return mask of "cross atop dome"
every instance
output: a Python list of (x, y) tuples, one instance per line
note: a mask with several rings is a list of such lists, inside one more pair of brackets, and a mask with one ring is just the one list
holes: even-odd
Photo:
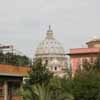
[(53, 38), (53, 32), (51, 28), (51, 25), (49, 25), (49, 28), (47, 32), (47, 37), (45, 37), (50, 39)]

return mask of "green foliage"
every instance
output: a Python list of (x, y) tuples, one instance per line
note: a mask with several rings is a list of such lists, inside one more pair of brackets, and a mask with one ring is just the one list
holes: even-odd
[[(46, 69), (47, 65), (45, 63), (43, 66), (42, 61), (41, 59), (37, 59), (33, 64), (31, 72), (29, 72), (29, 80), (26, 81), (26, 85), (25, 83), (23, 90), (24, 89), (23, 93), (25, 94), (24, 96), (24, 100), (30, 100), (28, 99), (33, 100), (73, 100), (71, 95), (64, 91), (61, 86), (62, 81), (61, 78), (57, 77), (58, 76), (53, 77), (53, 74), (49, 72), (47, 68)], [(69, 99), (70, 98), (72, 99)]]
[(18, 66), (31, 66), (32, 64), (31, 60), (27, 57), (25, 56), (17, 55), (12, 53), (8, 53), (4, 54), (5, 53), (0, 52), (0, 64), (6, 64)]
[(29, 77), (28, 84), (33, 84), (31, 85), (36, 84), (40, 84), (40, 85), (44, 84), (48, 84), (53, 75), (53, 74), (49, 72), (47, 68), (46, 69), (47, 65), (46, 64), (42, 64), (42, 60), (40, 59), (36, 59), (38, 60), (34, 61), (31, 72), (29, 72)]
[(5, 56), (1, 51), (0, 53), (0, 64), (5, 62), (5, 58), (4, 60)]
[(66, 79), (68, 80), (64, 79), (62, 81), (62, 86), (61, 86), (63, 90), (70, 94), (74, 100), (100, 100), (100, 55), (99, 55), (96, 60), (92, 63), (85, 60), (84, 61), (83, 66), (83, 70), (80, 70), (80, 68), (73, 79)]
[(96, 72), (82, 72), (78, 74), (77, 74), (73, 80), (72, 79), (73, 82), (72, 87), (74, 88), (71, 88), (72, 92), (72, 93), (74, 96), (75, 100), (100, 100), (100, 75), (95, 73)]
[[(65, 84), (71, 81), (69, 81), (65, 78), (55, 77), (51, 80), (50, 84), (51, 82), (50, 86), (52, 95), (51, 94), (52, 98), (51, 100), (74, 100), (73, 96), (68, 90), (68, 89), (70, 85)], [(67, 86), (68, 86), (68, 87), (67, 88)]]
[(26, 100), (100, 100), (100, 69), (99, 71), (100, 65), (100, 61), (99, 56), (94, 63), (90, 63), (86, 61), (84, 61), (83, 68), (83, 70), (79, 70), (73, 79), (71, 78), (65, 79), (67, 78), (60, 78), (56, 76), (52, 77), (52, 74), (46, 69), (46, 65), (42, 65), (41, 59), (38, 60), (34, 62), (32, 69), (32, 70), (29, 74), (29, 78), (30, 78), (29, 82), (31, 85), (27, 84), (29, 85), (25, 86), (27, 89), (27, 86), (29, 86), (27, 90), (22, 93), (27, 92), (24, 97), (28, 99), (23, 99)]
[(22, 90), (23, 100), (51, 100), (51, 93), (49, 87), (44, 85), (43, 83), (42, 85), (36, 84), (38, 85), (33, 85), (26, 87), (25, 85), (23, 92)]
[(23, 100), (39, 100), (36, 98), (38, 98), (36, 94), (35, 95), (35, 91), (33, 87), (33, 86), (28, 85), (24, 84), (23, 85), (23, 86), (21, 90), (21, 95), (23, 96)]
[(40, 84), (28, 85), (25, 84), (24, 86), (24, 90), (22, 91), (23, 95), (24, 98), (22, 99), (27, 100), (74, 100), (73, 96), (71, 94), (67, 92), (65, 88), (62, 87), (62, 83), (63, 83), (61, 78), (57, 77), (53, 77), (50, 81), (51, 82), (47, 85), (43, 84), (43, 82), (40, 86)]
[(23, 94), (24, 100), (52, 100), (50, 99), (51, 97), (50, 89), (49, 87), (49, 83), (51, 79), (53, 76), (53, 74), (49, 72), (47, 68), (46, 69), (47, 65), (45, 63), (43, 66), (42, 61), (41, 59), (36, 59), (36, 61), (34, 61), (32, 68), (32, 69), (29, 73), (29, 74), (28, 78), (30, 79), (26, 80), (26, 85), (25, 83), (23, 89)]
[(74, 97), (75, 100), (100, 100), (100, 55), (98, 55), (97, 59), (92, 63), (85, 60), (83, 64), (83, 70), (79, 70), (76, 74), (74, 78), (74, 79), (71, 80), (72, 82), (73, 83), (68, 86), (73, 88), (69, 88), (71, 89), (71, 93)]

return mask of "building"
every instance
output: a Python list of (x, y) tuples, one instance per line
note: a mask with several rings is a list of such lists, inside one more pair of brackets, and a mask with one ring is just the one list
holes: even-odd
[(29, 70), (30, 72), (30, 68), (28, 67), (15, 66), (9, 65), (0, 64), (0, 100), (22, 100), (22, 96), (19, 94), (19, 90), (21, 86), (21, 84), (23, 81), (23, 77), (27, 76), (28, 72)]
[(63, 76), (68, 72), (65, 72), (66, 66), (67, 68), (67, 62), (66, 64), (67, 60), (65, 56), (65, 52), (64, 49), (61, 44), (61, 43), (57, 41), (54, 37), (54, 35), (53, 31), (52, 31), (50, 26), (49, 25), (49, 29), (46, 34), (46, 38), (41, 42), (40, 42), (39, 46), (38, 46), (35, 54), (35, 58), (41, 58), (43, 62), (43, 63), (47, 63), (48, 66), (47, 66), (49, 70), (50, 71), (54, 73), (54, 75), (57, 75), (62, 77)]
[(88, 48), (76, 48), (70, 49), (70, 53), (68, 54), (70, 57), (70, 61), (72, 73), (72, 76), (74, 76), (77, 70), (80, 68), (82, 69), (83, 68), (82, 65), (84, 61), (85, 60), (86, 60), (91, 63), (93, 63), (96, 59), (98, 55), (100, 52), (100, 38), (96, 38), (96, 37), (92, 39), (87, 42), (86, 41), (87, 47)]

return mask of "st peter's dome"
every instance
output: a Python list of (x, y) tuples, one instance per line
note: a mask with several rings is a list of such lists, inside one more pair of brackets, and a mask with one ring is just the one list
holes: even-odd
[(64, 49), (61, 44), (61, 43), (56, 40), (53, 35), (54, 35), (53, 31), (52, 31), (50, 26), (49, 25), (49, 30), (47, 32), (46, 37), (39, 45), (36, 51), (36, 56), (37, 56), (41, 55), (40, 56), (44, 55), (48, 56), (47, 55), (51, 56), (50, 55), (52, 56), (55, 55), (59, 56), (58, 55), (62, 56), (61, 55), (63, 56), (65, 54)]
[(65, 56), (64, 48), (62, 47), (61, 43), (57, 41), (54, 37), (54, 35), (53, 30), (52, 32), (50, 25), (49, 28), (46, 34), (46, 35), (45, 39), (41, 42), (40, 43), (36, 50), (35, 57), (36, 58), (41, 58), (42, 60), (43, 65), (45, 63), (47, 63), (47, 67), (49, 70), (50, 71), (54, 73), (54, 75), (57, 75), (61, 77), (65, 75), (66, 74), (65, 71), (67, 65), (66, 61), (67, 63), (67, 60)]

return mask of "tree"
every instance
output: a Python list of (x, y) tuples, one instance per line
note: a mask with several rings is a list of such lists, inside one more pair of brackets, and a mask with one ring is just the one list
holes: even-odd
[(32, 69), (29, 73), (29, 80), (26, 81), (26, 85), (25, 83), (23, 90), (24, 89), (23, 93), (25, 94), (24, 97), (24, 99), (29, 100), (27, 99), (32, 100), (32, 97), (35, 100), (73, 100), (71, 95), (67, 92), (62, 89), (61, 84), (62, 79), (56, 76), (53, 76), (53, 74), (49, 72), (47, 68), (46, 69), (47, 65), (48, 64), (44, 64), (43, 66), (42, 61), (41, 59), (37, 59), (33, 64)]
[[(55, 76), (57, 77), (53, 77), (50, 83), (50, 88), (51, 92), (52, 96), (51, 94), (52, 98), (51, 100), (74, 100), (74, 98), (70, 91), (68, 91), (68, 88), (70, 88), (69, 86), (71, 85), (65, 84), (71, 81), (68, 81), (70, 80), (65, 78), (67, 77), (62, 78)], [(67, 89), (66, 90), (66, 88), (67, 88)], [(69, 90), (70, 90), (71, 89), (69, 89)]]
[(94, 63), (92, 63), (85, 61), (83, 64), (83, 69), (82, 71), (78, 71), (75, 76), (72, 80), (71, 87), (73, 88), (69, 88), (73, 91), (70, 93), (74, 96), (75, 100), (100, 100), (100, 56), (98, 56)]
[(31, 61), (28, 57), (24, 56), (18, 55), (11, 53), (8, 52), (4, 54), (3, 52), (0, 52), (0, 64), (6, 64), (18, 66), (32, 66), (32, 62)]
[(42, 85), (43, 82), (43, 84), (47, 84), (51, 81), (50, 80), (53, 76), (53, 74), (52, 73), (48, 71), (47, 66), (46, 64), (42, 64), (42, 60), (40, 59), (36, 59), (36, 61), (34, 61), (32, 68), (32, 69), (29, 73), (29, 77), (28, 75), (29, 78), (28, 83), (33, 85), (34, 84), (38, 84)]
[(23, 66), (32, 66), (32, 61), (26, 56), (20, 56), (19, 59), (20, 57), (19, 62), (22, 67)]
[(0, 64), (3, 64), (5, 62), (4, 57), (5, 57), (3, 53), (3, 52), (0, 51)]
[(45, 86), (44, 84), (40, 85), (40, 84), (35, 85), (37, 84), (26, 87), (25, 85), (24, 90), (23, 92), (22, 90), (23, 100), (51, 100), (51, 94), (49, 86)]
[(73, 83), (72, 82), (72, 87), (71, 90), (72, 88), (72, 93), (75, 99), (76, 100), (100, 100), (100, 75), (94, 72), (82, 72), (78, 73), (72, 81)]
[(66, 92), (63, 93), (68, 93), (72, 98), (74, 100), (100, 100), (100, 55), (96, 57), (98, 58), (93, 62), (92, 63), (86, 60), (85, 59), (82, 67), (84, 68), (82, 70), (80, 69), (77, 71), (74, 77), (75, 78), (69, 79), (63, 79), (61, 82), (62, 85), (61, 86), (62, 90)]
[(26, 100), (52, 100), (50, 99), (51, 97), (51, 96), (49, 84), (50, 81), (53, 76), (53, 74), (49, 72), (47, 68), (46, 69), (47, 65), (45, 63), (43, 66), (42, 61), (41, 59), (36, 59), (36, 61), (34, 61), (31, 71), (29, 73), (28, 80), (26, 80), (26, 82), (23, 87), (23, 92), (22, 90), (23, 94), (23, 99)]

